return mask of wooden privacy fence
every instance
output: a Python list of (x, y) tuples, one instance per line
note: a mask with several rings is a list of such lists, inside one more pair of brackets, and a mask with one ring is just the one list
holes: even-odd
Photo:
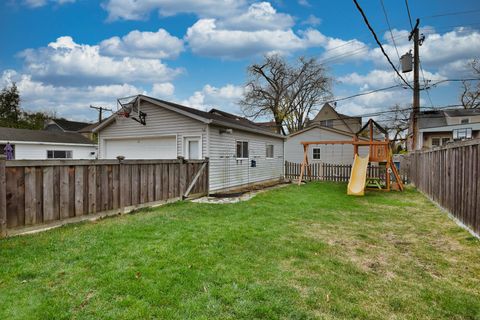
[(20, 160), (6, 161), (1, 157), (0, 162), (0, 236), (18, 233), (20, 229), (42, 224), (57, 223), (66, 220), (76, 221), (92, 217), (127, 212), (136, 208), (184, 198), (190, 194), (208, 194), (208, 160), (126, 160), (122, 161), (112, 160)]
[[(312, 163), (307, 166), (304, 176), (305, 180), (333, 181), (336, 182), (347, 182), (349, 181), (352, 165), (320, 163)], [(294, 180), (298, 179), (300, 175), (301, 163), (296, 163), (285, 161), (285, 179)], [(372, 178), (378, 178), (384, 180), (386, 172), (385, 166), (373, 165), (368, 165), (367, 177)], [(406, 176), (401, 178), (405, 180)]]
[(480, 234), (480, 139), (457, 143), (448, 145), (442, 148), (429, 151), (412, 153), (409, 155), (410, 179), (415, 186), (448, 211), (454, 216), (478, 235)]

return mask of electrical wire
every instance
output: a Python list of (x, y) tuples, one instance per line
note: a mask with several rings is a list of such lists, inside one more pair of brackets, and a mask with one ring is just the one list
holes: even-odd
[(406, 7), (408, 15), (410, 26), (413, 31), (413, 27), (411, 15), (408, 3), (408, 0), (405, 0)]
[(428, 86), (427, 80), (426, 80), (423, 67), (422, 65), (422, 61), (420, 59), (419, 61), (420, 69), (421, 71), (424, 84), (424, 89), (427, 95), (429, 101), (432, 108), (434, 107), (433, 104), (429, 91), (430, 88)]
[(389, 63), (397, 74), (407, 86), (413, 89), (413, 87), (404, 79), (395, 66), (388, 55), (385, 51), (374, 30), (370, 24), (370, 23), (363, 10), (359, 5), (357, 0), (353, 0), (358, 10), (362, 16), (367, 26), (371, 32), (382, 52), (387, 59)]
[(393, 34), (388, 17), (387, 12), (385, 7), (384, 2), (385, 1), (381, 0), (380, 1), (384, 14), (387, 23), (388, 29), (389, 29), (392, 41), (395, 48), (398, 59), (400, 60), (400, 57), (396, 43), (394, 39)]
[(480, 9), (474, 9), (476, 10), (471, 10), (454, 12), (450, 12), (438, 14), (433, 15), (429, 16), (422, 17), (422, 19), (425, 18), (435, 18), (447, 16), (462, 15), (471, 13), (480, 12)]

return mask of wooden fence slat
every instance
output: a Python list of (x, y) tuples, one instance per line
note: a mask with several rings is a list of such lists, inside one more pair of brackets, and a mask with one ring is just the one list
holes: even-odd
[(120, 193), (120, 174), (119, 169), (120, 171), (120, 166), (118, 165), (113, 165), (112, 168), (112, 209), (118, 209), (120, 206), (120, 199), (119, 201)]
[(65, 219), (70, 216), (69, 209), (70, 208), (69, 204), (70, 200), (69, 175), (69, 167), (63, 166), (65, 167), (59, 167), (59, 180), (60, 188), (59, 192), (60, 214), (59, 219)]
[(83, 215), (84, 209), (84, 201), (83, 197), (84, 193), (84, 179), (83, 175), (84, 167), (82, 166), (76, 166), (75, 169), (75, 216), (79, 216)]
[(35, 167), (25, 167), (25, 225), (32, 225), (36, 223), (37, 196), (36, 189), (36, 178)]
[(97, 190), (96, 183), (97, 185), (96, 176), (96, 166), (92, 165), (87, 167), (88, 173), (88, 212), (91, 213), (96, 213), (97, 211), (97, 199), (96, 194)]
[(54, 221), (54, 196), (53, 183), (54, 179), (53, 174), (53, 167), (44, 167), (43, 170), (43, 222)]

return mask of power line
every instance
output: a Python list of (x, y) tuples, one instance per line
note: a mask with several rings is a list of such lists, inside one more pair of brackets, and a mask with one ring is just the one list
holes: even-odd
[(410, 7), (408, 5), (408, 0), (405, 0), (405, 5), (407, 8), (408, 17), (408, 21), (410, 21), (410, 29), (413, 29), (412, 16), (410, 14)]
[(391, 38), (395, 48), (398, 59), (400, 60), (400, 57), (396, 43), (394, 39), (393, 34), (389, 21), (386, 9), (384, 5), (384, 1), (382, 0), (380, 0), (380, 1), (384, 14), (387, 24), (388, 28), (390, 32)]
[(361, 14), (367, 26), (371, 32), (375, 39), (382, 52), (387, 59), (390, 64), (397, 74), (407, 86), (413, 89), (413, 87), (404, 79), (390, 59), (388, 55), (385, 51), (374, 30), (371, 26), (363, 10), (358, 3), (357, 0), (353, 0), (358, 10)]
[(340, 98), (338, 99), (334, 99), (324, 102), (327, 103), (342, 101), (365, 95), (372, 94), (378, 92), (387, 90), (395, 88), (403, 87), (403, 85), (393, 85), (388, 87), (376, 89), (366, 92), (364, 92), (349, 96)]
[(421, 17), (424, 18), (434, 18), (448, 16), (461, 15), (478, 12), (480, 11), (480, 9), (474, 9), (476, 10), (471, 10), (454, 12), (450, 12), (438, 14), (433, 15), (429, 16)]
[(412, 30), (413, 28), (413, 27), (411, 15), (408, 3), (408, 0), (405, 0), (406, 7), (408, 15), (410, 26)]
[(420, 69), (421, 71), (424, 84), (424, 87), (429, 101), (431, 106), (433, 107), (433, 103), (428, 89), (429, 89), (427, 85), (427, 81), (425, 77), (424, 71), (421, 60), (420, 59), (419, 66), (420, 64)]

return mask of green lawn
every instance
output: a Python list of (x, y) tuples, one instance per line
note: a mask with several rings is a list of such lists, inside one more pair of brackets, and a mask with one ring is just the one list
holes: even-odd
[(356, 318), (375, 319), (480, 319), (480, 242), (461, 229), (420, 194), (412, 190), (401, 193), (370, 192), (364, 197), (348, 197), (345, 184), (312, 183), (299, 187), (294, 185), (260, 194), (249, 201), (227, 205), (201, 204), (182, 202), (96, 222), (72, 225), (39, 234), (0, 240), (0, 319), (153, 319), (217, 318), (222, 319), (312, 319)]

